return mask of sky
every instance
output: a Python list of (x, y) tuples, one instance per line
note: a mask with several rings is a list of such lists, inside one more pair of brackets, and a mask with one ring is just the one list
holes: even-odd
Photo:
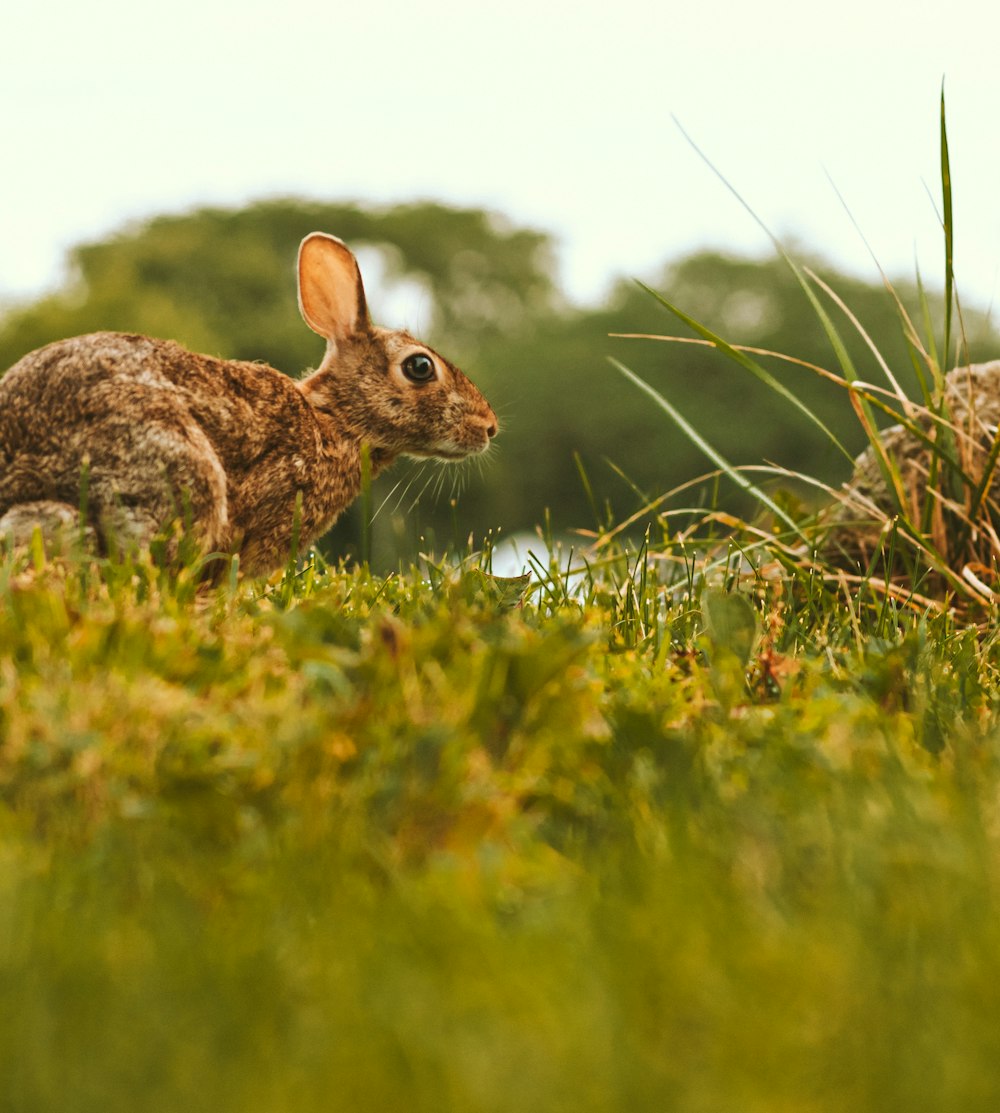
[(492, 209), (556, 236), (562, 285), (576, 301), (595, 302), (617, 276), (652, 277), (667, 260), (706, 246), (759, 255), (769, 249), (768, 233), (802, 244), (852, 273), (877, 278), (870, 250), (888, 273), (941, 282), (943, 249), (939, 220), (939, 98), (944, 81), (954, 184), (957, 281), (966, 303), (988, 306), (1000, 289), (1000, 78), (996, 77), (1000, 6), (981, 0), (845, 0), (822, 4), (791, 0), (601, 0), (506, 0), (502, 5), (452, 0), (281, 0), (175, 0), (167, 5), (101, 0), (32, 0), (4, 13), (0, 68), (0, 304), (28, 299), (60, 283), (67, 249), (146, 217), (207, 204), (238, 205), (275, 194), (382, 204), (428, 199)]

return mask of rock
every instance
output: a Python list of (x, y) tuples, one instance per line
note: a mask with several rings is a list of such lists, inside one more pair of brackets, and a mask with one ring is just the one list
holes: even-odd
[[(967, 479), (944, 460), (939, 460), (930, 523), (930, 535), (939, 552), (948, 555), (948, 536), (970, 507), (975, 492), (984, 475), (1000, 421), (1000, 360), (957, 368), (948, 373), (945, 382), (945, 413), (954, 443), (951, 450), (941, 438), (949, 429), (931, 417), (924, 406), (915, 406), (911, 422), (931, 437), (936, 429), (939, 444), (950, 453)], [(852, 475), (845, 485), (842, 500), (829, 511), (825, 522), (830, 528), (824, 546), (827, 555), (846, 555), (853, 561), (870, 559), (887, 524), (898, 512), (897, 501), (888, 488), (875, 452), (870, 446), (856, 458)], [(897, 424), (881, 431), (883, 446), (898, 468), (906, 501), (906, 515), (912, 523), (922, 522), (931, 467), (931, 449), (910, 430)], [(995, 475), (990, 484), (990, 492), (999, 489)]]

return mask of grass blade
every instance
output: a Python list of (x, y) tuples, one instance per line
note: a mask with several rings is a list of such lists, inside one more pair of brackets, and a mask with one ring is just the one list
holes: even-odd
[(803, 541), (809, 542), (800, 526), (775, 502), (763, 491), (750, 481), (701, 436), (668, 400), (643, 379), (615, 358), (607, 357), (612, 366), (649, 396), (662, 409), (697, 448), (701, 451), (734, 483), (768, 509), (798, 537)]
[(945, 239), (945, 323), (943, 348), (945, 359), (949, 359), (954, 295), (954, 270), (953, 263), (954, 241), (953, 205), (949, 150), (947, 134), (944, 86), (942, 82), (940, 105), (940, 149), (944, 235)]
[(730, 344), (712, 331), (691, 317), (649, 286), (639, 281), (641, 287), (680, 320), (706, 341), (753, 374), (806, 416), (808, 420), (818, 427), (849, 461), (854, 458), (827, 425), (804, 403), (760, 364), (749, 356), (745, 350)]
[[(694, 150), (770, 239), (776, 250), (789, 267), (805, 293), (833, 348), (845, 378), (853, 383), (859, 376), (849, 353), (835, 325), (814, 291), (807, 277), (779, 240), (735, 188), (704, 154), (674, 116), (675, 123)], [(881, 436), (865, 401), (858, 398), (859, 417), (875, 453), (878, 466), (887, 489), (892, 492), (899, 502), (899, 507), (902, 512), (906, 503), (898, 484), (898, 477), (894, 475), (881, 442)]]

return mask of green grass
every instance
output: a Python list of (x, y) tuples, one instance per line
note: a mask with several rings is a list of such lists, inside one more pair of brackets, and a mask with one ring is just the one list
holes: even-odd
[[(236, 566), (207, 588), (196, 554), (184, 550), (168, 571), (152, 559), (46, 559), (40, 541), (26, 553), (0, 555), (0, 1113), (119, 1111), (529, 1113), (668, 1110), (680, 1113), (995, 1110), (1000, 1099), (1000, 641), (990, 578), (1000, 557), (990, 485), (1000, 445), (981, 446), (973, 475), (959, 463), (927, 301), (923, 340), (900, 309), (925, 396), (914, 403), (897, 392), (859, 385), (834, 317), (861, 328), (833, 291), (789, 259), (839, 360), (838, 380), (870, 436), (872, 464), (891, 498), (902, 477), (873, 419), (877, 411), (902, 421), (928, 452), (922, 502), (875, 508), (880, 545), (854, 569), (815, 549), (816, 517), (769, 484), (789, 472), (735, 466), (652, 387), (617, 365), (765, 514), (748, 523), (699, 503), (689, 484), (615, 525), (602, 511), (589, 549), (531, 558), (531, 581), (494, 579), (490, 551), (381, 576), (308, 558), (267, 583), (240, 580)], [(951, 185), (942, 113), (946, 293), (944, 353), (959, 322), (952, 271)], [(704, 341), (786, 394), (752, 352), (722, 340), (661, 298)], [(625, 542), (639, 521), (649, 526), (640, 545)]]
[(3, 1110), (565, 1110), (994, 1109), (1000, 1089), (1000, 918), (998, 910), (997, 636), (938, 613), (921, 614), (874, 593), (850, 606), (809, 572), (730, 574), (707, 586), (698, 566), (665, 564), (642, 553), (613, 552), (570, 584), (565, 559), (540, 570), (520, 607), (479, 574), (426, 565), (382, 580), (360, 570), (309, 566), (272, 584), (233, 583), (196, 593), (193, 573), (166, 575), (151, 565), (6, 560), (0, 568), (0, 1105)]

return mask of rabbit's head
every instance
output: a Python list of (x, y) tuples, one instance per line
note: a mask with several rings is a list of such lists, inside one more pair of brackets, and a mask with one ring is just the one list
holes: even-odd
[(497, 417), (487, 401), (459, 369), (406, 332), (376, 327), (370, 322), (361, 275), (356, 259), (344, 243), (331, 235), (312, 233), (301, 244), (298, 260), (298, 288), (300, 309), (307, 325), (327, 340), (327, 351), (319, 369), (299, 385), (311, 404), (328, 413), (348, 433), (390, 458), (400, 454), (456, 460), (484, 451), (498, 431)]

